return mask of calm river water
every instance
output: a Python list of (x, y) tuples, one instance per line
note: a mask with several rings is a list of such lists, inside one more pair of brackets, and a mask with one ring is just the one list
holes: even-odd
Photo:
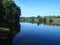
[(21, 24), (21, 28), (19, 33), (14, 37), (13, 41), (13, 45), (60, 45), (60, 26), (58, 26), (46, 25), (42, 24), (38, 25), (35, 23), (31, 24), (33, 23), (19, 23)]

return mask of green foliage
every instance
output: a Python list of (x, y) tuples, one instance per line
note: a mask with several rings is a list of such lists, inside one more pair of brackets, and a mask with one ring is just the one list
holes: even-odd
[(0, 0), (0, 27), (7, 28), (9, 28), (11, 30), (20, 30), (19, 19), (20, 19), (21, 11), (20, 6), (19, 8), (13, 0)]
[(39, 14), (37, 17), (38, 18), (40, 18)]
[(43, 23), (46, 23), (47, 18), (42, 18)]
[(8, 23), (19, 21), (19, 17), (21, 14), (21, 12), (20, 7), (17, 6), (13, 0), (0, 0), (0, 22), (3, 21), (1, 22), (5, 21), (3, 22), (10, 22)]
[(49, 19), (50, 24), (53, 20), (51, 19)]

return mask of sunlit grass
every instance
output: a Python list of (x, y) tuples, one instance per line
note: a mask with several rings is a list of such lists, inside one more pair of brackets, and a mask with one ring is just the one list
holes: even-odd
[(10, 31), (10, 29), (8, 28), (0, 28), (0, 31)]

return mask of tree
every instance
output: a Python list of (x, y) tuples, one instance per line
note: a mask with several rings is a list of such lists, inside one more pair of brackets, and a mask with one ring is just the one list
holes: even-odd
[(3, 0), (1, 1), (2, 5), (1, 7), (4, 9), (1, 10), (2, 14), (1, 15), (6, 18), (8, 18), (5, 20), (9, 19), (7, 20), (12, 19), (17, 19), (17, 17), (21, 15), (21, 13), (20, 8), (16, 5), (14, 1), (10, 0)]
[(50, 17), (49, 22), (51, 23), (53, 21)]
[(20, 14), (21, 16), (21, 11), (20, 6), (19, 8), (13, 0), (0, 0), (0, 22), (4, 22), (3, 23), (2, 25), (6, 24), (4, 25), (16, 25), (14, 24), (18, 25), (19, 24)]
[(38, 18), (40, 18), (39, 14), (37, 17)]

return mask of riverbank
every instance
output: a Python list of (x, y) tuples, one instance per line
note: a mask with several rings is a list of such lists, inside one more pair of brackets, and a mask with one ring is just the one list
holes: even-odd
[(60, 17), (50, 17), (46, 16), (48, 17), (20, 17), (20, 22), (25, 22), (36, 23), (40, 23), (49, 24), (56, 25), (60, 25)]

